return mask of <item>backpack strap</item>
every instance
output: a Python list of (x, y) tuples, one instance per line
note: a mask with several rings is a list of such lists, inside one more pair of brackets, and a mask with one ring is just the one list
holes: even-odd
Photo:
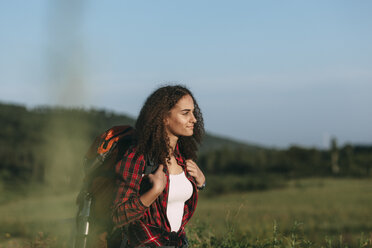
[(145, 162), (146, 166), (145, 164), (144, 174), (147, 175), (151, 174), (153, 172), (157, 169), (157, 165), (156, 167), (155, 164), (152, 159), (149, 158), (149, 156), (145, 155)]

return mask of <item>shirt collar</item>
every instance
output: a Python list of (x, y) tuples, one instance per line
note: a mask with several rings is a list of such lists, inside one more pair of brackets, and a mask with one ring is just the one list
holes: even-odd
[(174, 152), (175, 159), (177, 160), (177, 163), (183, 167), (185, 166), (183, 157), (182, 156), (179, 150), (179, 146), (177, 142)]

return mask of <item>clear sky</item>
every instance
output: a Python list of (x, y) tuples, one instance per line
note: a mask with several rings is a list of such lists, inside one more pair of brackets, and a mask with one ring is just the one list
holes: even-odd
[(289, 1), (285, 0), (259, 1), (125, 1), (33, 0), (27, 1), (13, 0), (0, 2), (0, 101), (25, 104), (30, 107), (41, 105), (60, 105), (84, 107), (88, 108), (92, 106), (129, 114), (136, 117), (146, 97), (159, 85), (169, 82), (185, 84), (193, 91), (203, 111), (207, 131), (213, 133), (267, 146), (287, 147), (293, 144), (326, 148), (330, 137), (335, 136), (340, 143), (372, 143), (372, 1), (366, 0), (353, 1), (335, 0)]

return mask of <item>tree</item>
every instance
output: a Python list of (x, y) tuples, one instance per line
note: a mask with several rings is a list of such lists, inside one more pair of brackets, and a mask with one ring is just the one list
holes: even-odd
[(331, 140), (331, 146), (330, 150), (331, 156), (331, 165), (332, 173), (335, 174), (339, 174), (340, 170), (339, 163), (339, 153), (337, 144), (337, 140), (334, 136)]

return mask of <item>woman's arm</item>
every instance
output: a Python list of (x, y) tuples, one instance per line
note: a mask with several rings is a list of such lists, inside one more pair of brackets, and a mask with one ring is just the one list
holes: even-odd
[(122, 160), (116, 165), (115, 170), (116, 175), (120, 178), (113, 206), (113, 220), (117, 228), (142, 217), (148, 206), (145, 205), (141, 202), (139, 194), (140, 185), (142, 178), (142, 174), (144, 170), (145, 164), (144, 156), (139, 156), (135, 159), (135, 153), (133, 150), (128, 152), (124, 156)]
[(125, 225), (134, 220), (141, 218), (146, 210), (157, 198), (164, 190), (167, 180), (161, 164), (154, 174), (148, 175), (152, 188), (141, 196), (139, 193), (141, 180), (145, 165), (144, 155), (139, 156), (135, 160), (135, 152), (131, 151), (126, 154), (123, 159), (116, 165), (115, 172), (119, 176), (120, 180), (113, 206), (113, 219), (116, 226), (119, 227)]

